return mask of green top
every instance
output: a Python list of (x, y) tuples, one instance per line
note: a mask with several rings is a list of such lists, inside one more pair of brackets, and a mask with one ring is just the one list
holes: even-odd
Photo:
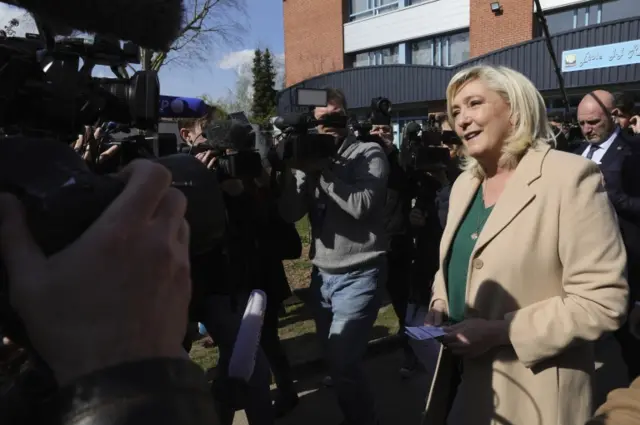
[(448, 302), (449, 320), (455, 323), (462, 321), (464, 319), (466, 303), (466, 288), (470, 259), (479, 235), (493, 208), (492, 206), (485, 209), (482, 188), (480, 187), (457, 231), (448, 255), (447, 274)]

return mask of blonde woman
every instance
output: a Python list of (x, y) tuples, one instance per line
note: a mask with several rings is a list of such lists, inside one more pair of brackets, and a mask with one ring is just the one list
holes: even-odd
[[(440, 363), (437, 380), (451, 373), (442, 366), (448, 363), (455, 369), (459, 384), (447, 418), (450, 424), (570, 425), (584, 424), (592, 412), (590, 380), (594, 366), (592, 344), (602, 333), (615, 330), (623, 324), (629, 288), (624, 276), (626, 256), (614, 213), (607, 197), (597, 165), (579, 156), (552, 150), (548, 144), (552, 137), (543, 100), (531, 82), (518, 72), (502, 67), (477, 66), (462, 71), (453, 77), (447, 90), (448, 111), (452, 126), (464, 143), (464, 171), (453, 186), (447, 222), (441, 244), (440, 269), (435, 278), (431, 308), (426, 322), (435, 325), (447, 324), (443, 344), (453, 361)], [(443, 395), (436, 392), (431, 397), (430, 407), (447, 405), (433, 399)]]

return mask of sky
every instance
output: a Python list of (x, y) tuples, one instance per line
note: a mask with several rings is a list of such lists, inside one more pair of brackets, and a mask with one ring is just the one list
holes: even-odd
[[(227, 96), (230, 90), (234, 88), (238, 73), (243, 69), (242, 65), (252, 61), (254, 48), (268, 48), (277, 56), (283, 59), (284, 51), (284, 42), (282, 0), (245, 0), (247, 16), (241, 18), (247, 30), (240, 45), (236, 46), (222, 46), (219, 50), (212, 52), (210, 61), (188, 69), (175, 66), (160, 69), (161, 93), (167, 95), (194, 97), (206, 94), (215, 99)], [(14, 17), (19, 17), (24, 14), (21, 10), (0, 3), (0, 30)], [(23, 35), (28, 26), (23, 26), (17, 30), (17, 35)]]

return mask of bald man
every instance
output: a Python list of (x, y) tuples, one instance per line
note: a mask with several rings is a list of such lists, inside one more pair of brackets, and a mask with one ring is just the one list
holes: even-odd
[[(635, 147), (616, 124), (612, 113), (615, 108), (615, 98), (611, 93), (601, 90), (597, 90), (584, 97), (578, 107), (577, 118), (585, 140), (574, 152), (599, 164), (605, 182), (605, 188), (618, 215), (621, 230), (628, 256), (628, 277), (631, 294), (630, 310), (636, 309), (630, 317), (637, 318), (639, 308), (636, 303), (640, 300), (640, 159)], [(640, 375), (640, 341), (631, 334), (630, 329), (637, 326), (634, 319), (614, 334), (622, 349), (622, 354), (628, 369), (629, 380), (633, 380)]]

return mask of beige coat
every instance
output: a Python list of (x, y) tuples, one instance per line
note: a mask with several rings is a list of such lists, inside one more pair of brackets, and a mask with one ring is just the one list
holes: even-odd
[[(624, 321), (629, 287), (625, 278), (626, 255), (613, 209), (603, 188), (602, 176), (594, 163), (579, 156), (544, 148), (537, 151), (530, 150), (522, 159), (494, 208), (478, 240), (469, 264), (467, 286), (467, 317), (510, 320), (511, 347), (496, 349), (480, 357), (463, 361), (463, 381), (458, 390), (449, 423), (471, 425), (505, 424), (516, 425), (582, 425), (592, 414), (590, 380), (594, 367), (592, 343), (604, 332), (616, 330)], [(447, 300), (445, 261), (457, 229), (480, 184), (479, 180), (465, 172), (457, 180), (452, 190), (447, 225), (443, 235), (440, 250), (441, 263), (433, 287), (434, 299)], [(428, 409), (442, 409), (444, 402), (436, 378)], [(437, 371), (438, 377), (445, 376), (446, 361), (442, 361)]]

